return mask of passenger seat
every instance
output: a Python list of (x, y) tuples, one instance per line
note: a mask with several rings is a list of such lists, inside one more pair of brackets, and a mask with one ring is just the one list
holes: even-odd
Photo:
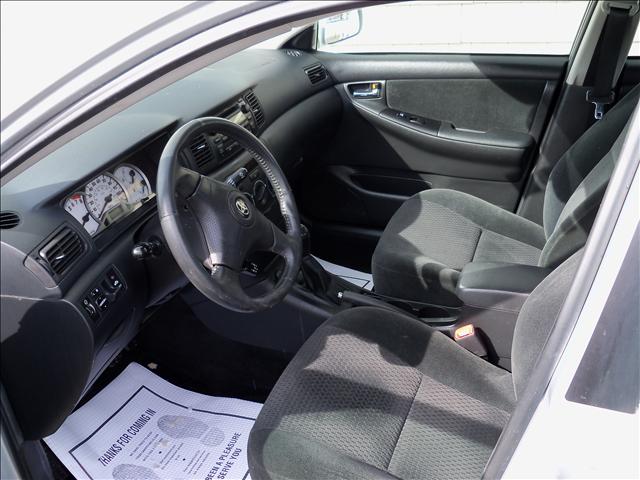
[(586, 131), (560, 159), (552, 171), (545, 192), (543, 210), (543, 226), (473, 196), (455, 190), (437, 189), (424, 191), (408, 199), (393, 216), (386, 228), (374, 252), (372, 263), (372, 270), (376, 293), (409, 300), (453, 306), (459, 305), (455, 290), (460, 272), (466, 264), (473, 261), (514, 263), (554, 268), (582, 247), (585, 243), (609, 180), (622, 142), (621, 134), (640, 96), (639, 84), (599, 121)]

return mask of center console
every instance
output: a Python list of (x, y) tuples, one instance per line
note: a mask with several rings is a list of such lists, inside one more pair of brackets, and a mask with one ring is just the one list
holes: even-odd
[(536, 266), (488, 262), (471, 262), (463, 268), (457, 285), (456, 294), (463, 304), (458, 320), (457, 325), (473, 325), (475, 329), (480, 330), (481, 340), (486, 346), (488, 355), (499, 365), (510, 370), (512, 340), (517, 318), (524, 303), (530, 294), (547, 275), (551, 273), (551, 269)]
[(460, 301), (460, 305), (455, 307), (429, 304), (387, 297), (363, 290), (353, 285), (341, 291), (339, 295), (343, 303), (352, 306), (375, 306), (408, 314), (451, 337), (457, 342), (475, 354), (486, 358), (493, 363), (510, 370), (511, 366), (511, 350), (514, 330), (521, 308), (530, 294), (551, 271), (551, 269), (528, 265), (486, 262), (471, 262), (463, 268), (457, 285), (456, 294)]

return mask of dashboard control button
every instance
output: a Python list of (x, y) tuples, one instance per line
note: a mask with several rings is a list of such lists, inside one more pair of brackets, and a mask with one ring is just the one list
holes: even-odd
[(241, 181), (245, 179), (248, 175), (248, 171), (246, 168), (242, 167), (226, 178), (225, 183), (226, 183), (234, 187), (237, 187)]
[(82, 301), (82, 305), (84, 309), (89, 315), (92, 320), (97, 320), (95, 319), (99, 318), (99, 314), (96, 308), (92, 303), (88, 297), (85, 297)]
[(109, 307), (109, 302), (105, 295), (100, 295), (96, 300), (98, 307), (101, 311), (106, 311)]
[(90, 296), (94, 299), (103, 294), (102, 289), (98, 286), (97, 286), (93, 288), (92, 289), (90, 292)]
[(119, 290), (122, 286), (122, 283), (115, 270), (111, 269), (107, 272), (107, 283), (111, 289), (115, 290)]

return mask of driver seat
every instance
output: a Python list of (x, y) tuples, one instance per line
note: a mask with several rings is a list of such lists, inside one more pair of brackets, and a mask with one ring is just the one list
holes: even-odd
[(255, 480), (340, 478), (373, 479), (479, 478), (501, 433), (525, 388), (566, 296), (582, 255), (580, 250), (563, 263), (536, 288), (523, 306), (516, 325), (512, 351), (513, 373), (500, 369), (467, 351), (445, 335), (410, 317), (382, 309), (367, 307), (349, 309), (333, 317), (316, 330), (285, 370), (266, 402), (250, 434), (248, 456), (251, 477)]

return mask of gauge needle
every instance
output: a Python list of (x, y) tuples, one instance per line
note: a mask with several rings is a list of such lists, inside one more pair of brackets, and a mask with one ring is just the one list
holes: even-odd
[(100, 219), (101, 219), (104, 212), (109, 203), (112, 201), (112, 195), (110, 194), (104, 198), (104, 202), (105, 202), (101, 211), (98, 217)]
[(90, 214), (87, 212), (82, 218), (82, 225), (84, 228), (84, 226), (90, 219)]
[(132, 170), (129, 170), (129, 175), (131, 178), (130, 184), (134, 184), (135, 174), (136, 173)]

